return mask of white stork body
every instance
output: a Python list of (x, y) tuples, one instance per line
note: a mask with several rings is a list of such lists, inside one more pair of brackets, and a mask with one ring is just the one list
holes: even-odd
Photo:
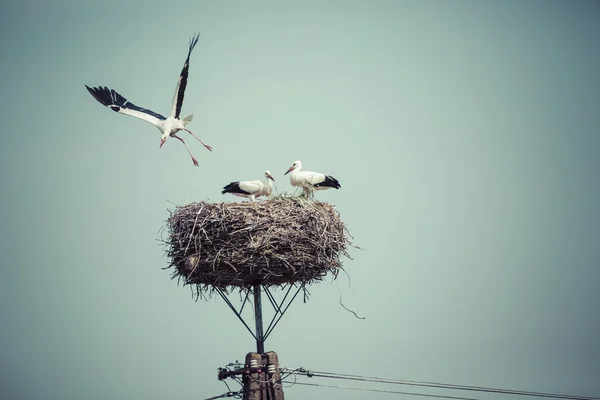
[(332, 188), (339, 189), (341, 186), (336, 178), (325, 174), (309, 171), (302, 171), (302, 165), (301, 161), (295, 161), (285, 174), (291, 173), (290, 180), (291, 185), (297, 187), (301, 187), (306, 195), (312, 194), (318, 190), (323, 190)]
[(230, 193), (236, 196), (249, 198), (251, 202), (255, 202), (255, 198), (262, 196), (270, 196), (272, 192), (272, 185), (271, 181), (275, 181), (268, 170), (265, 173), (265, 177), (264, 181), (259, 180), (247, 181), (240, 181), (232, 182), (223, 188), (222, 194)]
[(177, 83), (171, 112), (168, 117), (138, 106), (130, 102), (114, 90), (104, 87), (97, 87), (91, 88), (85, 85), (90, 94), (99, 102), (117, 112), (138, 118), (150, 123), (157, 127), (162, 132), (160, 147), (164, 144), (168, 137), (175, 137), (183, 143), (192, 159), (194, 165), (198, 166), (198, 163), (192, 154), (189, 148), (183, 139), (175, 134), (181, 130), (185, 130), (193, 136), (209, 150), (212, 151), (212, 147), (203, 143), (199, 138), (186, 128), (187, 124), (191, 122), (193, 118), (193, 113), (181, 119), (180, 115), (187, 83), (189, 68), (189, 62), (191, 53), (199, 38), (199, 34), (190, 40), (188, 55), (183, 67)]

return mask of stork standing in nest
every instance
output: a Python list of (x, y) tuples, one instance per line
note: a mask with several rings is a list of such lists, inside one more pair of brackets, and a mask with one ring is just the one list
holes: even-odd
[(232, 182), (223, 188), (222, 194), (230, 193), (236, 196), (249, 198), (251, 202), (254, 202), (256, 197), (264, 196), (269, 197), (272, 192), (272, 185), (271, 181), (275, 181), (268, 169), (265, 173), (265, 177), (264, 181), (259, 180), (247, 181), (240, 181)]
[(295, 161), (285, 174), (291, 173), (290, 180), (291, 185), (302, 188), (307, 197), (313, 197), (316, 190), (324, 190), (332, 188), (338, 189), (342, 188), (337, 179), (329, 175), (321, 173), (309, 171), (302, 171), (302, 165), (301, 161)]
[(186, 127), (193, 120), (193, 113), (181, 119), (180, 116), (186, 87), (188, 78), (190, 56), (199, 38), (199, 34), (190, 39), (188, 54), (177, 83), (172, 106), (171, 114), (167, 117), (150, 110), (137, 106), (126, 99), (114, 90), (102, 86), (91, 88), (85, 85), (90, 94), (99, 102), (117, 112), (135, 117), (141, 119), (154, 125), (162, 132), (160, 145), (160, 149), (169, 137), (174, 137), (184, 144), (195, 166), (199, 165), (189, 148), (183, 139), (175, 134), (181, 130), (185, 130), (198, 140), (210, 151), (212, 151), (212, 147), (204, 143)]

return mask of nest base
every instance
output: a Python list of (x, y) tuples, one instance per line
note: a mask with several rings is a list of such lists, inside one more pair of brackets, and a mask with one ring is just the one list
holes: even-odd
[(346, 236), (347, 231), (338, 213), (331, 204), (294, 197), (280, 197), (258, 202), (213, 203), (201, 202), (178, 207), (172, 212), (167, 222), (170, 237), (165, 241), (170, 264), (174, 269), (172, 278), (178, 278), (186, 285), (195, 284), (198, 291), (207, 292), (213, 287), (224, 289), (235, 287), (246, 289), (258, 284), (268, 286), (280, 286), (286, 284), (308, 284), (320, 281), (330, 272), (335, 280), (341, 266), (340, 255), (349, 256), (346, 249), (349, 242)]

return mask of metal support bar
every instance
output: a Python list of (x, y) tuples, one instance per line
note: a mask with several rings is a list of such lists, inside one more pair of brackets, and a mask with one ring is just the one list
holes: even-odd
[(279, 307), (278, 307), (276, 302), (268, 287), (269, 286), (263, 286), (264, 293), (266, 294), (272, 306), (276, 313), (279, 311)]
[[(286, 290), (284, 287), (285, 294), (281, 302), (277, 302), (273, 294), (268, 287), (260, 284), (256, 284), (252, 286), (255, 322), (254, 332), (242, 316), (245, 305), (250, 302), (250, 290), (245, 291), (245, 296), (242, 301), (239, 311), (229, 299), (223, 289), (215, 288), (216, 291), (247, 329), (256, 341), (258, 354), (264, 354), (264, 342), (272, 332), (281, 319), (304, 286), (301, 283), (293, 295), (294, 296), (290, 296), (292, 288), (297, 284), (290, 284)], [(263, 325), (262, 293), (263, 289), (274, 311), (274, 315), (270, 320), (266, 331)]]
[(257, 349), (257, 354), (264, 354), (264, 345), (263, 324), (262, 315), (261, 292), (261, 284), (256, 284), (253, 289), (254, 297), (255, 319), (255, 328), (256, 334), (254, 335), (256, 339)]
[(255, 334), (252, 331), (241, 315), (222, 291), (222, 290), (218, 288), (214, 288), (217, 292), (238, 318), (243, 324), (250, 333), (252, 336), (256, 338)]
[[(281, 302), (277, 305), (274, 296), (272, 302), (275, 312), (266, 330), (267, 334), (269, 333), (272, 328), (274, 323), (278, 316), (278, 313), (283, 314), (281, 310), (281, 308), (283, 305), (291, 290), (294, 285), (292, 284), (288, 284), (290, 285), (287, 290)], [(271, 297), (272, 295), (268, 289), (266, 289), (267, 294)]]
[(239, 312), (241, 314), (242, 314), (244, 307), (248, 300), (249, 296), (249, 291), (246, 291), (245, 296), (240, 309)]
[[(298, 289), (292, 298), (288, 303), (286, 307), (281, 311), (279, 316), (273, 325), (269, 327), (269, 328), (264, 336), (263, 340), (267, 340), (266, 339), (270, 334), (276, 326), (281, 319), (300, 291), (303, 287), (303, 285), (299, 285)], [(281, 304), (283, 307), (283, 300)], [(287, 293), (286, 296), (287, 298)]]

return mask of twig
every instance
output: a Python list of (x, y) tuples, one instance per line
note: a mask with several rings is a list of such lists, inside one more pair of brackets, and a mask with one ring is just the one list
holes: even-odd
[(340, 294), (340, 305), (346, 310), (354, 314), (354, 316), (358, 319), (363, 319), (361, 320), (367, 319), (364, 317), (360, 317), (353, 311), (349, 309), (343, 304), (342, 299), (341, 292)]

